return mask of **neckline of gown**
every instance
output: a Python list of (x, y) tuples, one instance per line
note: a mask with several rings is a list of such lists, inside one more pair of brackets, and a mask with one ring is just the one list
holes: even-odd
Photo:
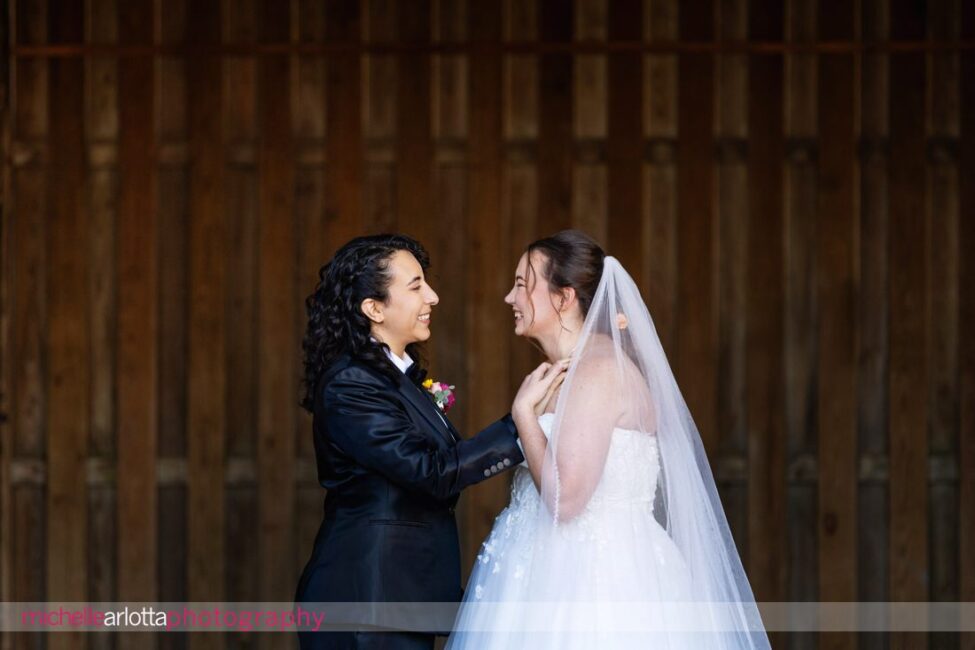
[[(649, 434), (645, 432), (634, 429), (630, 429), (619, 427), (614, 427), (614, 432), (617, 431), (647, 435), (656, 440), (656, 434)], [(551, 416), (553, 417), (557, 414), (554, 412), (545, 412), (538, 416), (539, 423), (545, 416)]]

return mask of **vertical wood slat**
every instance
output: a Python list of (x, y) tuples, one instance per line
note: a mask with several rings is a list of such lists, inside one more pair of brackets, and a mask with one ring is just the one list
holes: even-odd
[[(714, 233), (712, 156), (713, 146), (713, 65), (711, 54), (690, 53), (681, 55), (679, 62), (679, 103), (677, 159), (678, 167), (678, 220), (677, 231), (678, 263), (678, 304), (677, 321), (680, 325), (677, 337), (676, 376), (708, 453), (716, 451), (717, 436), (716, 422), (715, 348), (716, 344), (715, 307), (713, 303), (713, 254)], [(709, 41), (713, 36), (713, 0), (693, 0), (680, 6), (680, 39), (691, 41)]]
[[(13, 454), (13, 377), (14, 349), (11, 345), (12, 336), (13, 306), (12, 280), (15, 261), (12, 257), (12, 237), (14, 230), (11, 219), (5, 217), (0, 224), (0, 528), (3, 532), (0, 536), (0, 600), (13, 601), (12, 580), (13, 559), (11, 538), (13, 529), (12, 504), (12, 487), (10, 479), (10, 464)], [(0, 153), (5, 159), (10, 146), (12, 130), (10, 77), (12, 65), (8, 63), (3, 65), (3, 71), (0, 77)], [(12, 206), (13, 173), (9, 165), (5, 165), (0, 180), (0, 201), (6, 206)], [(15, 43), (14, 27), (9, 12), (5, 12), (0, 18), (0, 28), (10, 43)], [(5, 634), (0, 639), (0, 650), (10, 650), (13, 635)]]
[[(957, 462), (961, 450), (959, 446), (960, 376), (959, 364), (962, 332), (958, 326), (961, 250), (958, 246), (961, 215), (959, 211), (959, 173), (957, 151), (960, 118), (959, 97), (962, 84), (959, 75), (959, 52), (931, 53), (927, 58), (928, 81), (929, 161), (928, 171), (929, 191), (928, 197), (930, 249), (928, 285), (928, 367), (932, 370), (928, 382), (930, 441), (929, 453)], [(959, 485), (955, 480), (932, 480), (929, 496), (930, 589), (928, 598), (932, 601), (959, 601), (960, 566), (959, 523), (963, 517), (959, 510)], [(928, 38), (957, 44), (962, 3), (950, 2), (928, 4), (929, 23)], [(956, 647), (960, 640), (956, 633), (935, 633), (928, 638), (932, 647)]]
[[(254, 352), (258, 339), (258, 190), (257, 154), (259, 134), (257, 90), (259, 57), (245, 56), (225, 56), (221, 72), (225, 106), (234, 108), (223, 113), (222, 128), (227, 146), (224, 159), (224, 212), (226, 216), (227, 276), (234, 279), (226, 288), (226, 344), (227, 405), (227, 430), (235, 433), (227, 439), (226, 454), (228, 459), (252, 459), (256, 458), (258, 407), (259, 398), (257, 356)], [(221, 22), (222, 40), (229, 44), (256, 43), (261, 22), (256, 0), (223, 1), (225, 7), (233, 7)], [(256, 560), (256, 544), (247, 536), (228, 530), (229, 554), (228, 596), (246, 600), (257, 594), (246, 594), (246, 586), (256, 586), (255, 573), (251, 571), (236, 571), (235, 565), (246, 565)], [(254, 490), (233, 488), (228, 495), (228, 522), (243, 519), (238, 513), (253, 512), (256, 507)]]
[[(975, 51), (970, 50), (961, 54), (960, 89), (961, 142), (959, 161), (959, 237), (959, 250), (968, 252), (959, 259), (959, 346), (958, 352), (960, 369), (959, 384), (959, 475), (961, 479), (959, 490), (959, 600), (967, 602), (975, 601), (975, 554), (969, 552), (975, 545), (975, 339), (970, 334), (975, 322), (975, 257), (971, 253), (975, 248), (975, 173)], [(961, 3), (961, 39), (975, 39), (975, 3)], [(975, 650), (975, 632), (961, 634), (960, 650)]]
[[(504, 131), (507, 147), (503, 173), (503, 219), (510, 226), (507, 251), (509, 263), (502, 273), (506, 278), (505, 287), (510, 288), (514, 281), (514, 271), (527, 245), (543, 232), (540, 227), (540, 174), (538, 144), (541, 120), (539, 98), (540, 61), (537, 55), (505, 55), (503, 100), (504, 104)], [(539, 1), (506, 0), (504, 12), (505, 28), (503, 37), (506, 42), (519, 42), (533, 40), (539, 37)], [(508, 334), (510, 338), (509, 387), (519, 387), (524, 377), (540, 362), (540, 355), (525, 341), (514, 336), (512, 323)], [(533, 139), (536, 146), (531, 148)]]
[[(822, 54), (819, 59), (818, 130), (819, 143), (817, 224), (815, 248), (816, 285), (818, 309), (818, 404), (819, 594), (823, 601), (855, 601), (857, 592), (856, 541), (857, 519), (856, 392), (857, 366), (855, 270), (858, 237), (856, 213), (856, 77), (854, 56)], [(842, 2), (825, 2), (819, 6), (820, 38), (827, 40), (848, 40), (854, 38), (855, 6)], [(820, 648), (855, 648), (856, 637), (852, 634), (820, 635)]]
[[(675, 143), (678, 121), (678, 94), (677, 87), (678, 57), (674, 55), (646, 55), (643, 64), (644, 135), (653, 143), (644, 172), (644, 203), (643, 262), (641, 272), (647, 292), (647, 302), (664, 349), (671, 358), (675, 358), (677, 277), (676, 221), (677, 217), (677, 180), (675, 164)], [(679, 24), (677, 0), (648, 0), (645, 5), (643, 35), (646, 41), (677, 40)]]
[[(159, 457), (182, 457), (185, 453), (185, 408), (186, 310), (187, 274), (186, 270), (187, 208), (186, 190), (188, 171), (184, 160), (158, 160), (157, 192), (159, 221), (167, 225), (159, 233), (159, 425)], [(175, 57), (160, 57), (155, 63), (156, 96), (164, 99), (166, 109), (157, 114), (156, 137), (157, 145), (186, 144), (186, 67), (182, 59)], [(158, 39), (161, 44), (173, 45), (183, 41), (185, 28), (185, 5), (177, 2), (168, 4), (165, 13), (157, 9)]]
[[(190, 601), (222, 600), (225, 576), (224, 549), (224, 456), (226, 376), (224, 371), (225, 355), (224, 289), (226, 254), (224, 239), (226, 230), (223, 205), (222, 88), (222, 61), (214, 56), (187, 62), (187, 121), (190, 157), (189, 212), (189, 274), (187, 430), (188, 448), (188, 556), (187, 561), (188, 597)], [(221, 41), (221, 13), (219, 4), (189, 2), (186, 20), (187, 40), (192, 43), (212, 43)], [(190, 635), (190, 646), (195, 648), (224, 646), (219, 635)]]
[[(188, 266), (188, 195), (189, 177), (188, 164), (182, 160), (158, 160), (157, 197), (158, 222), (167, 227), (158, 229), (158, 373), (158, 460), (184, 459), (187, 454), (187, 426), (188, 314), (189, 271)], [(189, 552), (187, 485), (160, 486), (158, 497), (158, 520), (157, 567), (159, 600), (171, 602), (188, 600), (188, 571), (173, 569), (186, 567)], [(160, 110), (157, 115), (156, 136), (158, 145), (172, 143), (185, 144), (187, 133), (186, 66), (181, 58), (161, 57), (155, 62), (156, 78), (156, 96), (160, 98)], [(159, 42), (168, 44), (178, 43), (184, 40), (187, 4), (180, 2), (166, 3), (165, 10), (157, 3), (155, 8)], [(187, 641), (184, 634), (165, 634), (158, 639), (159, 650), (184, 650)]]
[[(225, 219), (225, 277), (234, 279), (225, 285), (225, 430), (233, 434), (227, 436), (223, 453), (225, 462), (245, 461), (257, 464), (257, 484), (227, 485), (224, 491), (224, 598), (235, 601), (253, 601), (261, 598), (263, 567), (260, 561), (261, 543), (256, 536), (248, 534), (262, 515), (259, 503), (260, 484), (259, 413), (262, 395), (259, 383), (261, 349), (258, 287), (261, 268), (259, 249), (259, 142), (261, 131), (258, 114), (259, 57), (249, 56), (224, 56), (221, 72), (223, 92), (221, 120), (225, 146), (223, 153), (223, 200), (221, 208)], [(223, 0), (225, 12), (221, 20), (221, 40), (229, 45), (259, 42), (262, 19), (258, 0)], [(226, 638), (229, 647), (244, 643), (244, 632), (234, 632)]]
[[(50, 121), (48, 192), (51, 196), (48, 215), (48, 268), (54, 281), (47, 284), (49, 323), (47, 333), (47, 387), (48, 397), (46, 422), (47, 444), (47, 599), (84, 602), (87, 596), (87, 489), (83, 459), (87, 457), (89, 437), (89, 375), (86, 248), (77, 244), (87, 240), (88, 226), (84, 197), (86, 170), (83, 123), (84, 66), (82, 59), (60, 59), (50, 61)], [(81, 3), (55, 0), (49, 6), (51, 42), (80, 42), (83, 38), (83, 7)], [(83, 637), (75, 632), (51, 637), (49, 648), (81, 648)]]
[[(118, 61), (109, 59), (86, 60), (86, 105), (85, 116), (90, 175), (87, 185), (90, 214), (89, 254), (92, 262), (89, 278), (92, 328), (91, 337), (92, 356), (91, 439), (93, 456), (113, 458), (115, 451), (115, 403), (113, 396), (115, 365), (116, 261), (115, 251), (118, 186), (118, 173), (115, 162), (106, 153), (115, 148), (118, 135)], [(88, 6), (87, 37), (92, 43), (117, 43), (118, 10), (116, 0), (93, 0)]]
[[(46, 442), (45, 415), (49, 398), (44, 362), (45, 356), (48, 305), (46, 285), (48, 276), (47, 217), (50, 210), (47, 188), (48, 171), (40, 157), (35, 157), (10, 170), (10, 213), (18, 218), (4, 219), (4, 228), (9, 226), (12, 275), (10, 328), (10, 342), (16, 354), (3, 368), (11, 374), (11, 409), (8, 413), (10, 428), (4, 449), (14, 458), (27, 458), (42, 462)], [(5, 558), (11, 601), (43, 601), (49, 592), (44, 576), (47, 551), (45, 546), (46, 502), (43, 486), (4, 486), (9, 499), (4, 511), (11, 528), (5, 527), (3, 536), (8, 554)], [(48, 61), (14, 60), (12, 64), (11, 137), (31, 141), (45, 148), (49, 132), (49, 88)], [(46, 43), (48, 33), (47, 4), (45, 0), (15, 4), (11, 22), (11, 43)], [(3, 635), (4, 648), (41, 648), (44, 640), (40, 635), (24, 633)]]
[[(887, 164), (885, 140), (888, 134), (888, 63), (886, 53), (866, 53), (861, 57), (859, 130), (860, 134), (860, 221), (858, 309), (857, 314), (860, 364), (857, 389), (858, 405), (858, 450), (861, 464), (872, 458), (886, 455), (888, 446), (887, 421), (888, 298), (887, 201)], [(886, 480), (860, 483), (858, 494), (858, 599), (868, 601), (888, 601), (888, 492)], [(866, 0), (861, 7), (860, 37), (865, 43), (888, 38), (887, 0)], [(886, 649), (886, 639), (880, 635), (862, 634), (859, 639), (859, 650)]]
[[(261, 598), (287, 601), (293, 594), (296, 577), (291, 557), (294, 552), (292, 535), (294, 520), (294, 443), (297, 345), (294, 337), (295, 305), (291, 288), (295, 275), (294, 182), (292, 132), (290, 104), (290, 61), (286, 55), (262, 57), (259, 72), (260, 151), (259, 210), (260, 215), (259, 340), (258, 455), (259, 483)], [(289, 39), (291, 15), (272, 0), (263, 0), (260, 14), (266, 42), (281, 42)]]
[[(428, 236), (433, 265), (428, 279), (441, 299), (433, 314), (435, 331), (427, 346), (437, 366), (431, 366), (431, 374), (455, 385), (466, 396), (470, 395), (466, 382), (470, 357), (468, 353), (467, 324), (469, 291), (468, 286), (468, 214), (469, 196), (467, 159), (461, 149), (468, 135), (467, 57), (453, 54), (431, 56), (431, 133), (434, 148), (433, 193), (436, 199), (432, 214), (426, 219), (433, 225)], [(432, 0), (431, 37), (435, 42), (467, 42), (469, 22), (466, 0)], [(450, 417), (456, 426), (465, 424), (471, 399), (463, 399), (452, 408)], [(502, 305), (497, 295), (484, 304), (485, 311), (499, 309)], [(473, 554), (469, 560), (462, 558), (464, 566), (475, 560)]]
[[(510, 408), (507, 385), (510, 338), (502, 332), (512, 326), (507, 310), (496, 302), (506, 292), (510, 275), (499, 259), (507, 261), (503, 251), (509, 230), (502, 204), (502, 58), (499, 47), (502, 38), (501, 9), (491, 3), (472, 2), (469, 8), (469, 33), (472, 42), (485, 47), (497, 48), (487, 54), (473, 55), (469, 58), (469, 114), (470, 126), (468, 148), (469, 179), (467, 288), (467, 329), (468, 355), (477, 362), (469, 364), (467, 377), (468, 413), (466, 430), (473, 433)], [(506, 481), (494, 480), (475, 485), (462, 502), (462, 566), (466, 575), (508, 491)]]
[[(117, 161), (104, 154), (116, 149), (119, 135), (118, 61), (112, 57), (85, 59), (85, 126), (89, 168), (86, 190), (89, 213), (89, 234), (86, 253), (89, 261), (88, 288), (90, 347), (90, 437), (89, 460), (110, 466), (117, 461), (117, 406), (116, 395), (117, 325), (119, 316), (117, 276), (117, 248), (118, 170)], [(119, 547), (118, 540), (118, 492), (115, 485), (89, 486), (88, 499), (89, 588), (88, 597), (92, 602), (117, 600)], [(86, 4), (85, 31), (86, 42), (96, 44), (118, 44), (118, 8), (116, 0), (92, 0)], [(114, 643), (110, 637), (90, 638), (92, 650), (108, 648)], [(126, 639), (119, 638), (118, 644), (124, 646)]]
[[(305, 333), (306, 317), (304, 302), (317, 284), (319, 270), (327, 261), (324, 251), (326, 241), (324, 209), (325, 164), (316, 162), (298, 166), (295, 172), (294, 217), (297, 221), (299, 278), (295, 288), (295, 341), (301, 341)], [(324, 59), (316, 57), (299, 57), (295, 62), (296, 71), (292, 111), (294, 116), (294, 147), (312, 150), (321, 147), (326, 131), (326, 68)], [(322, 489), (316, 482), (297, 487), (294, 568), (295, 575), (299, 575), (308, 559), (321, 518)], [(298, 3), (291, 31), (300, 42), (318, 42), (324, 39), (329, 7), (316, 0), (304, 0)], [(299, 418), (295, 418), (294, 441), (297, 458), (314, 458), (311, 418), (309, 413), (302, 411)], [(361, 122), (357, 142), (361, 142)], [(354, 33), (360, 34), (357, 26)]]
[[(538, 230), (541, 236), (547, 236), (570, 226), (572, 200), (573, 118), (573, 74), (572, 55), (561, 53), (548, 53), (539, 56), (539, 120), (537, 144), (538, 204)], [(538, 13), (539, 37), (542, 41), (563, 43), (570, 42), (573, 36), (573, 3), (562, 0), (538, 0)]]
[[(923, 54), (891, 53), (890, 58), (891, 76), (890, 80), (889, 243), (889, 346), (890, 524), (890, 600), (926, 601), (928, 594), (927, 502), (928, 498), (927, 465), (928, 451), (925, 332), (927, 259), (924, 117), (925, 111), (924, 94), (919, 92), (897, 93), (898, 88), (923, 88), (925, 83), (925, 62)], [(925, 17), (916, 4), (902, 0), (891, 0), (891, 39), (924, 38)], [(926, 634), (892, 634), (891, 648), (926, 648)]]
[[(397, 130), (398, 100), (398, 62), (395, 54), (371, 54), (366, 56), (362, 68), (362, 83), (366, 87), (363, 130), (365, 135), (364, 186), (363, 207), (366, 214), (366, 225), (370, 232), (385, 232), (403, 229), (396, 224), (399, 211), (396, 182), (396, 162), (391, 151)], [(397, 36), (397, 23), (396, 0), (372, 0), (362, 5), (363, 38), (370, 43), (393, 42)]]
[[(469, 100), (467, 83), (468, 61), (465, 55), (458, 53), (444, 53), (435, 55), (433, 65), (434, 69), (432, 86), (435, 99), (433, 107), (434, 123), (433, 132), (436, 137), (452, 144), (467, 137), (468, 131), (468, 112)], [(469, 16), (467, 0), (434, 0), (433, 15), (433, 31), (435, 40), (439, 42), (469, 43)]]
[[(434, 207), (433, 190), (433, 159), (431, 95), (431, 62), (429, 54), (421, 52), (406, 52), (398, 55), (396, 143), (396, 191), (398, 226), (401, 231), (416, 238), (427, 247), (433, 241), (431, 224)], [(425, 44), (431, 41), (431, 0), (396, 0), (398, 39), (411, 44)]]
[[(326, 94), (324, 88), (326, 67), (324, 56), (298, 56), (293, 59), (294, 71), (291, 100), (293, 107), (295, 136), (299, 138), (316, 138), (320, 139), (324, 138), (326, 113), (325, 106)], [(326, 3), (315, 0), (294, 0), (291, 4), (291, 37), (293, 41), (306, 44), (324, 42), (325, 27)], [(349, 29), (349, 34), (357, 38), (361, 31)], [(358, 9), (358, 5), (353, 5), (353, 9)]]
[[(783, 261), (783, 165), (785, 149), (783, 129), (783, 59), (779, 56), (752, 55), (749, 60), (749, 123), (748, 192), (749, 196), (747, 294), (747, 367), (746, 371), (748, 427), (748, 493), (749, 551), (747, 567), (756, 599), (764, 601), (787, 601), (786, 480), (782, 375), (785, 370), (782, 354), (784, 287), (782, 277)], [(783, 16), (781, 4), (775, 0), (760, 0), (751, 4), (749, 38), (756, 40), (775, 40), (782, 38)], [(770, 636), (774, 647), (781, 645), (784, 640), (781, 634)]]
[[(581, 229), (603, 245), (607, 246), (608, 204), (607, 169), (608, 155), (602, 155), (603, 143), (607, 134), (608, 94), (607, 54), (587, 54), (573, 57), (573, 137), (576, 141), (571, 184), (571, 227)], [(575, 4), (574, 31), (576, 39), (605, 41), (607, 37), (607, 18), (608, 0), (578, 0)]]
[[(958, 160), (955, 154), (958, 135), (959, 61), (957, 52), (933, 52), (926, 56), (927, 187), (926, 206), (930, 216), (928, 227), (930, 256), (928, 262), (926, 311), (928, 379), (927, 383), (929, 455), (957, 460), (959, 413), (958, 391), (960, 334), (958, 329), (959, 263)], [(928, 506), (929, 584), (927, 599), (934, 602), (955, 602), (959, 600), (958, 581), (960, 571), (958, 537), (960, 515), (957, 483), (933, 476), (929, 480)], [(957, 42), (961, 3), (949, 1), (927, 4), (927, 40), (948, 43)], [(957, 647), (957, 633), (933, 632), (928, 640), (931, 647)]]
[[(360, 233), (363, 212), (362, 189), (364, 176), (363, 133), (360, 105), (360, 90), (362, 75), (361, 57), (357, 52), (338, 52), (326, 61), (326, 83), (325, 94), (326, 110), (324, 200), (326, 249), (321, 264), (344, 243)], [(356, 0), (329, 0), (325, 6), (325, 42), (357, 44), (361, 41), (361, 3)]]
[[(504, 133), (506, 138), (513, 140), (534, 138), (538, 136), (539, 86), (539, 66), (538, 57), (532, 54), (506, 54), (504, 58)], [(503, 38), (506, 43), (515, 43), (536, 40), (538, 36), (538, 1), (503, 0)]]
[[(784, 292), (784, 403), (786, 419), (786, 467), (800, 465), (817, 454), (815, 419), (816, 361), (816, 298), (813, 280), (816, 212), (816, 161), (817, 96), (819, 91), (814, 53), (795, 52), (784, 56), (784, 128), (786, 139), (783, 239), (785, 251), (783, 262)], [(789, 600), (818, 600), (817, 487), (814, 481), (790, 481), (787, 513)], [(789, 43), (811, 43), (817, 39), (817, 3), (809, 0), (788, 0), (785, 7), (784, 36)], [(816, 648), (816, 634), (792, 633), (790, 637), (791, 648)]]
[[(715, 216), (714, 271), (715, 319), (717, 328), (716, 349), (716, 424), (720, 454), (747, 454), (746, 383), (746, 349), (747, 327), (746, 311), (748, 191), (746, 140), (748, 134), (747, 87), (747, 56), (737, 53), (723, 53), (715, 58), (714, 102), (714, 212)], [(722, 500), (732, 535), (737, 541), (739, 552), (744, 558), (749, 555), (747, 491), (744, 485), (719, 479), (717, 486)], [(745, 41), (748, 35), (747, 4), (744, 0), (724, 0), (715, 7), (716, 37), (722, 40)]]
[[(118, 523), (117, 532), (118, 592), (120, 600), (153, 600), (157, 598), (156, 576), (157, 510), (156, 461), (158, 415), (157, 408), (158, 273), (157, 258), (155, 140), (154, 125), (154, 62), (148, 58), (132, 57), (119, 60), (119, 193), (117, 253), (118, 259), (117, 435), (118, 455)], [(151, 0), (134, 0), (119, 4), (119, 31), (122, 43), (137, 44), (153, 41), (153, 8)], [(139, 639), (127, 637), (129, 643)]]
[[(638, 52), (622, 52), (609, 55), (608, 86), (608, 128), (607, 137), (608, 189), (608, 234), (606, 244), (608, 249), (630, 273), (645, 292), (646, 286), (640, 274), (643, 237), (643, 112), (642, 55)], [(642, 0), (611, 0), (609, 11), (609, 40), (641, 41), (644, 22)]]

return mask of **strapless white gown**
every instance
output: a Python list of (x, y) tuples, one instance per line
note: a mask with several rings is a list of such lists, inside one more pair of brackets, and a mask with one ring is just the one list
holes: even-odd
[[(566, 543), (559, 553), (567, 561), (566, 579), (532, 576), (535, 523), (542, 502), (525, 463), (514, 470), (510, 504), (499, 514), (476, 559), (454, 630), (446, 645), (450, 650), (532, 648), (699, 648), (703, 645), (688, 634), (658, 630), (654, 618), (663, 625), (673, 623), (674, 611), (653, 604), (691, 600), (691, 574), (679, 550), (654, 516), (653, 507), (660, 468), (656, 435), (618, 428), (613, 431), (603, 474), (585, 510), (574, 519), (559, 524), (557, 544)], [(550, 433), (554, 414), (543, 414), (538, 421), (547, 437)], [(540, 600), (546, 602), (542, 609), (531, 609)], [(539, 593), (535, 585), (544, 584), (544, 591), (553, 593)], [(546, 562), (545, 572), (558, 570)], [(580, 622), (588, 630), (579, 631)]]

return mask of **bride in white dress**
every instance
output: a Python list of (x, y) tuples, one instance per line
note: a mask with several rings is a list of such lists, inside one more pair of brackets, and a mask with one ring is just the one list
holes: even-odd
[(769, 648), (768, 640), (724, 515), (699, 435), (673, 377), (648, 312), (633, 281), (615, 258), (609, 257), (589, 237), (577, 231), (565, 231), (533, 243), (519, 261), (514, 287), (504, 300), (514, 309), (516, 334), (535, 340), (552, 363), (552, 374), (567, 365), (564, 381), (556, 380), (548, 396), (528, 395), (524, 386), (512, 409), (526, 460), (514, 473), (510, 504), (501, 512), (479, 552), (447, 648), (451, 650), (490, 648), (618, 648), (713, 649)]

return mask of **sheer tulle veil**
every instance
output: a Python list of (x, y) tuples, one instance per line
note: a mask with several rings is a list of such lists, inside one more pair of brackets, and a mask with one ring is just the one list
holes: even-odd
[(552, 601), (573, 593), (571, 584), (597, 580), (577, 558), (587, 556), (579, 550), (594, 540), (577, 521), (582, 520), (605, 466), (610, 435), (619, 427), (656, 436), (655, 457), (646, 457), (647, 472), (660, 463), (655, 498), (647, 507), (682, 555), (690, 574), (690, 591), (677, 596), (691, 601), (686, 610), (702, 628), (721, 629), (698, 648), (769, 648), (769, 643), (721, 503), (701, 438), (672, 372), (651, 317), (634, 281), (614, 256), (607, 257), (558, 399), (541, 478), (541, 504), (535, 521), (525, 523), (536, 528), (530, 579), (532, 599)]

